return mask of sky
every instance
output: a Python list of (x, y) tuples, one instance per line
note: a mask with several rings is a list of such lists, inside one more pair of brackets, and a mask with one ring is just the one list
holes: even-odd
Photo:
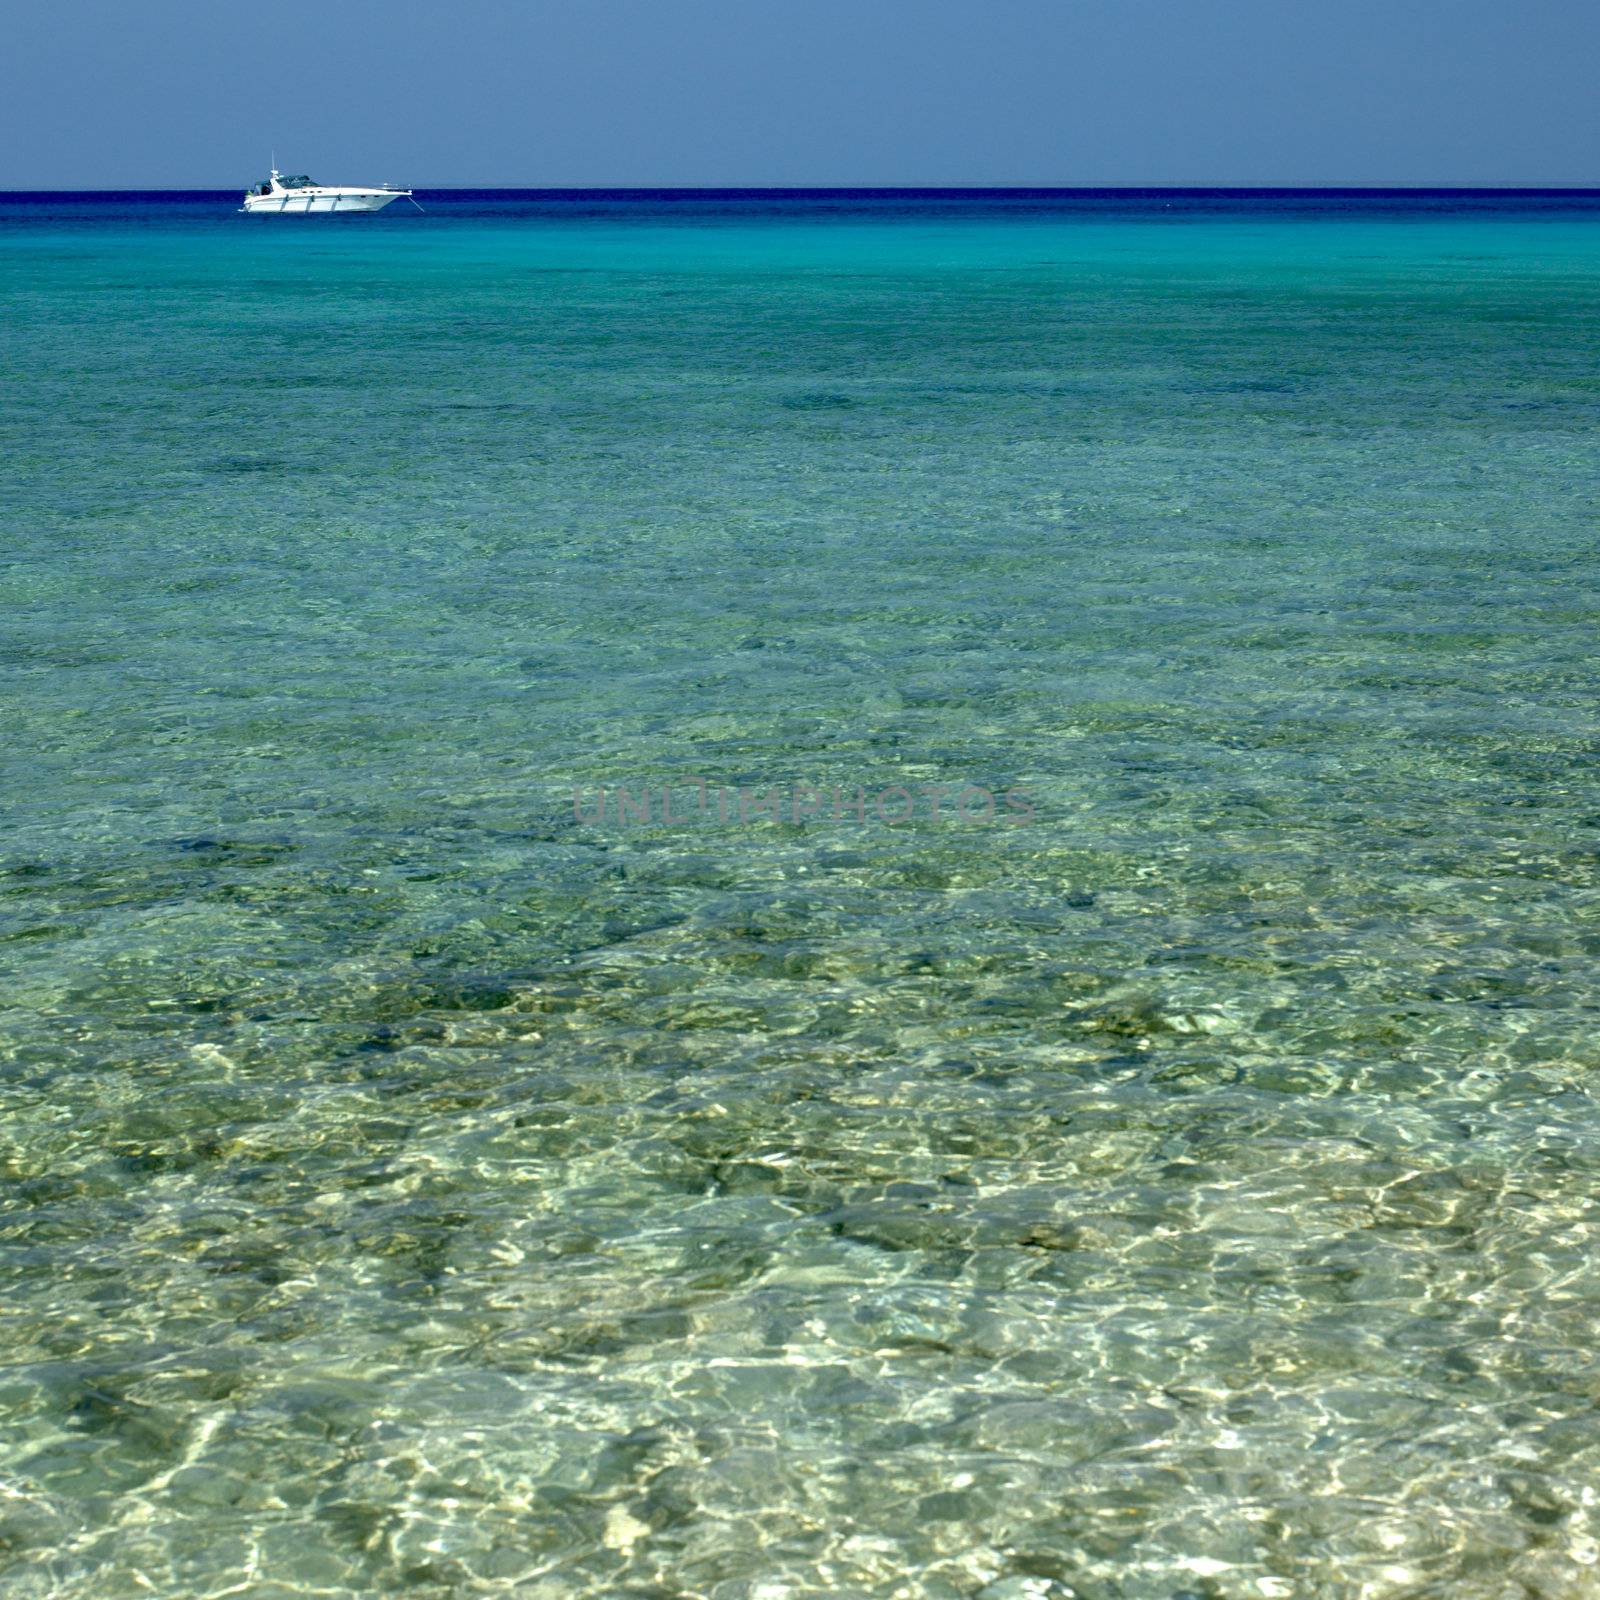
[(1600, 7), (1591, 0), (450, 0), (271, 0), (6, 0), (0, 56), (0, 188), (240, 187), (263, 176), (270, 162), (332, 182), (443, 186), (1169, 185), (1274, 184), (1600, 185)]

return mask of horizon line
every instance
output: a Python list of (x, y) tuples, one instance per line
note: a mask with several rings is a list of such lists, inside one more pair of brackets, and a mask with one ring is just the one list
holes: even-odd
[[(987, 183), (787, 183), (781, 184), (637, 183), (533, 184), (456, 182), (411, 185), (437, 193), (484, 192), (559, 194), (779, 194), (790, 193), (875, 194), (1030, 193), (1053, 194), (1221, 193), (1526, 194), (1600, 194), (1600, 184), (1524, 183), (1393, 183), (1325, 182), (1104, 183), (1082, 184), (1013, 182)], [(232, 194), (240, 185), (222, 185), (6, 186), (0, 183), (0, 194)]]

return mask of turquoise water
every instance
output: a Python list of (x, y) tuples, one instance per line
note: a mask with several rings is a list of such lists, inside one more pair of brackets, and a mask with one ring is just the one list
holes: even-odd
[(432, 1596), (1177, 1600), (1589, 1597), (1600, 1580), (1600, 803), (1594, 653), (1600, 618), (1600, 202), (1584, 201), (423, 199), (429, 213), (292, 222), (234, 217), (235, 198), (0, 200), (6, 816), (0, 906), (0, 1583), (17, 1596)]

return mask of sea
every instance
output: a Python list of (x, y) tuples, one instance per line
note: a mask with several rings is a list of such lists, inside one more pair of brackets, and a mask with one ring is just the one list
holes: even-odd
[(494, 191), (422, 191), (373, 217), (242, 217), (237, 192), (0, 195), (0, 1588), (17, 1600), (519, 1597), (535, 1600), (1580, 1600), (1600, 1569), (1600, 192), (1394, 191)]

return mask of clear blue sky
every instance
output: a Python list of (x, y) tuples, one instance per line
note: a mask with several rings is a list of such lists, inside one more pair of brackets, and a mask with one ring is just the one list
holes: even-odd
[(368, 0), (6, 0), (0, 56), (0, 187), (236, 187), (261, 176), (273, 148), (281, 166), (333, 181), (404, 181), (419, 185), (1212, 184), (1216, 183), (1587, 184), (1600, 182), (1600, 7), (1591, 0), (460, 0), (409, 5)]

